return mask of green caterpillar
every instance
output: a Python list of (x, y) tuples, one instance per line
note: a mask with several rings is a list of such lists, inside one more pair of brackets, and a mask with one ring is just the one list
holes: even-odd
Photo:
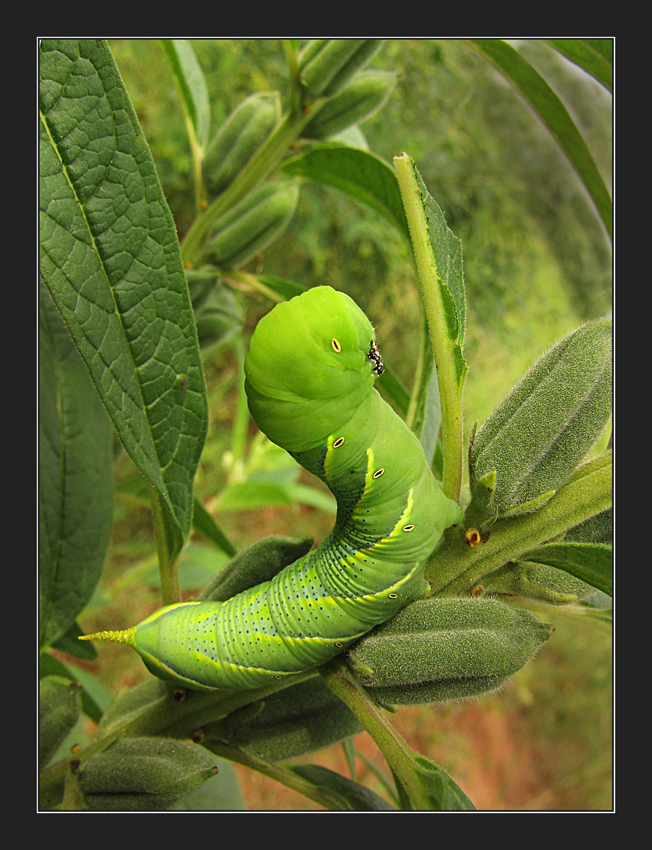
[(257, 324), (245, 365), (247, 398), (253, 418), (266, 435), (327, 484), (337, 499), (336, 525), (316, 549), (282, 570), (275, 577), (224, 602), (190, 602), (165, 607), (125, 632), (104, 632), (86, 639), (109, 639), (131, 644), (154, 675), (193, 689), (250, 688), (323, 664), (375, 626), (389, 619), (409, 602), (423, 594), (425, 588), (422, 567), (446, 528), (462, 520), (461, 508), (445, 496), (429, 468), (418, 439), (382, 399), (372, 385), (383, 368), (371, 323), (351, 298), (328, 287), (316, 287), (276, 307)]

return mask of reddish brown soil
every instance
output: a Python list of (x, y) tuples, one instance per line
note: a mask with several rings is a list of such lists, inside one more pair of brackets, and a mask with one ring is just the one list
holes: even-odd
[[(553, 786), (555, 777), (550, 775), (550, 766), (534, 748), (521, 740), (523, 723), (518, 711), (505, 712), (500, 706), (489, 707), (468, 703), (438, 709), (419, 707), (402, 709), (391, 721), (413, 749), (424, 754), (448, 771), (479, 810), (543, 810), (565, 808)], [(236, 765), (248, 810), (295, 810), (320, 809), (317, 804), (267, 778)], [(341, 747), (335, 746), (302, 760), (322, 765), (345, 775), (349, 775)], [(382, 756), (366, 732), (355, 738), (355, 745), (383, 771), (388, 772)], [(364, 763), (358, 759), (356, 780), (382, 794), (380, 783)]]

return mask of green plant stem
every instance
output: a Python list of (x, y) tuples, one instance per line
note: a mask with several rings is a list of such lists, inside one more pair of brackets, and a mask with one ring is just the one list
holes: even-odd
[(362, 723), (381, 751), (395, 775), (403, 786), (414, 808), (418, 810), (429, 810), (431, 806), (414, 769), (413, 752), (396, 730), (386, 719), (369, 699), (360, 686), (350, 678), (342, 661), (337, 658), (320, 668), (320, 672), (326, 684), (350, 709)]
[(153, 523), (156, 539), (161, 585), (162, 605), (169, 605), (177, 603), (180, 599), (180, 593), (178, 569), (182, 545), (179, 545), (175, 535), (171, 534), (166, 519), (159, 494), (152, 484), (148, 482)]
[(246, 166), (218, 198), (201, 214), (197, 217), (182, 243), (181, 251), (184, 264), (191, 267), (196, 266), (201, 261), (204, 240), (208, 237), (220, 216), (241, 200), (254, 188), (264, 181), (278, 165), (290, 146), (298, 137), (315, 112), (315, 108), (309, 115), (304, 109), (288, 113), (267, 140), (258, 150)]
[(290, 86), (289, 100), (291, 113), (298, 113), (301, 109), (302, 95), (301, 90), (300, 71), (296, 47), (291, 40), (285, 39), (282, 43), (288, 67)]
[(412, 159), (405, 154), (394, 158), (394, 164), (408, 224), (436, 366), (440, 393), (441, 413), (441, 432), (443, 447), (443, 489), (446, 495), (455, 501), (459, 501), (462, 482), (464, 449), (462, 397), (463, 383), (457, 375), (454, 356), (454, 343), (446, 329), (435, 257), (430, 243), (428, 225), (420, 192), (414, 178)]
[(426, 576), (436, 595), (444, 596), (466, 594), (483, 576), (589, 518), (609, 508), (612, 503), (612, 476), (611, 451), (581, 466), (566, 484), (556, 492), (554, 496), (535, 512), (509, 519), (500, 520), (491, 528), (487, 541), (472, 548), (465, 544), (462, 530), (450, 529), (446, 534), (443, 545), (431, 558), (426, 567)]

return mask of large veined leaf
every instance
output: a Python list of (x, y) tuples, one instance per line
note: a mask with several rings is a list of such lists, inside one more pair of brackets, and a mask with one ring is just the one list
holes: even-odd
[(41, 286), (40, 324), (39, 489), (39, 559), (40, 645), (51, 645), (64, 637), (89, 601), (99, 580), (110, 536), (113, 514), (113, 429), (85, 368), (47, 291)]
[(169, 551), (178, 551), (191, 526), (193, 480), (207, 428), (206, 395), (194, 321), (174, 223), (159, 182), (152, 157), (106, 42), (93, 40), (43, 41), (40, 46), (40, 208), (41, 274), (85, 364), (126, 450), (158, 496)]

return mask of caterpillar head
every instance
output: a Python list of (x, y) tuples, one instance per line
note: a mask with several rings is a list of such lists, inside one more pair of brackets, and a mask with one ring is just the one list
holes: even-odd
[(287, 302), (279, 304), (260, 321), (253, 335), (245, 364), (246, 388), (250, 411), (259, 428), (274, 442), (289, 451), (298, 452), (314, 448), (349, 418), (369, 393), (377, 376), (382, 370), (373, 328), (366, 316), (349, 296), (326, 286), (313, 288)]

